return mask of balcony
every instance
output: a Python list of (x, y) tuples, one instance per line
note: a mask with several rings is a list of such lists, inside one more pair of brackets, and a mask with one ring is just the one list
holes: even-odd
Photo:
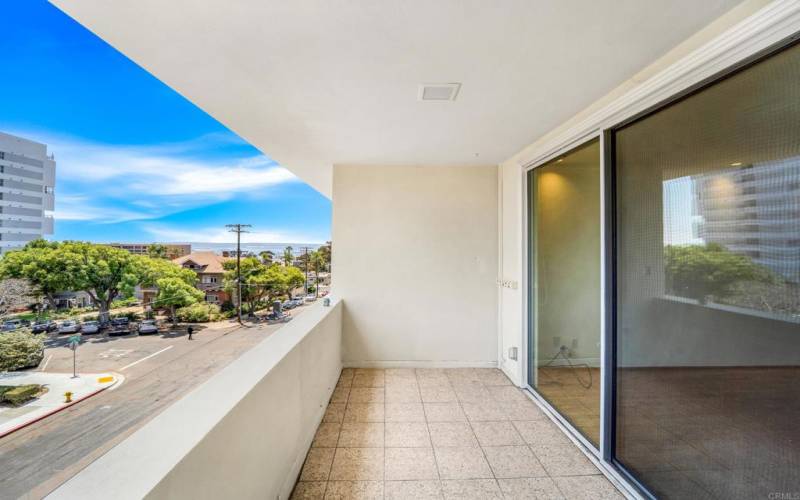
[(307, 456), (292, 498), (476, 498), (622, 498), (615, 488), (530, 398), (497, 369), (360, 369), (344, 368)]
[(553, 498), (621, 498), (620, 494), (581, 451), (524, 392), (514, 386), (500, 370), (475, 368), (413, 369), (343, 368), (341, 359), (342, 301), (333, 300), (329, 308), (319, 304), (225, 368), (221, 373), (183, 398), (52, 493), (49, 498), (369, 498), (533, 498), (537, 495)]

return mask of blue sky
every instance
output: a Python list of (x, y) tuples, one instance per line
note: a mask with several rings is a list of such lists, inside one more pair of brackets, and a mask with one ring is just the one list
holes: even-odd
[(55, 239), (80, 239), (94, 241), (232, 241), (223, 226), (227, 223), (248, 223), (254, 226), (246, 242), (312, 243), (330, 240), (330, 201), (44, 0), (3, 0), (3, 31), (0, 41), (0, 60), (5, 68), (0, 83), (0, 131), (47, 143), (57, 162)]

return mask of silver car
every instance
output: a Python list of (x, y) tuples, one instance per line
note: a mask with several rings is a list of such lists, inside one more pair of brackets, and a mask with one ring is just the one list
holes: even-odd
[(82, 324), (81, 329), (81, 333), (86, 334), (94, 334), (98, 333), (100, 329), (100, 324), (96, 321), (87, 321)]
[(79, 333), (81, 330), (81, 324), (74, 320), (67, 320), (62, 322), (58, 330), (58, 334), (70, 334)]
[(139, 335), (154, 334), (158, 333), (158, 326), (155, 320), (144, 320), (139, 323), (138, 328)]

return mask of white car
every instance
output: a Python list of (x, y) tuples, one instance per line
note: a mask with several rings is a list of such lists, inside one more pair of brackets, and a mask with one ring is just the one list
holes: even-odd
[(58, 330), (58, 334), (70, 334), (79, 333), (81, 330), (81, 325), (79, 322), (72, 320), (67, 320), (62, 322)]
[(99, 332), (100, 326), (97, 321), (87, 321), (82, 324), (81, 329), (81, 334), (94, 334)]
[(305, 297), (305, 301), (308, 302), (312, 302), (316, 300), (316, 296), (312, 294), (310, 294)]

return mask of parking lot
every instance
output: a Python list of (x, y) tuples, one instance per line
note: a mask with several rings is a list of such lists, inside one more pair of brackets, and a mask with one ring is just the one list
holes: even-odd
[[(106, 333), (81, 335), (81, 342), (76, 351), (77, 372), (118, 372), (128, 378), (158, 366), (191, 350), (196, 349), (238, 328), (238, 323), (226, 321), (204, 325), (193, 325), (194, 332), (192, 341), (188, 341), (188, 336), (185, 325), (174, 328), (166, 328), (157, 334), (149, 335), (139, 335), (134, 332), (123, 336), (111, 336)], [(44, 358), (38, 370), (50, 372), (72, 372), (73, 353), (68, 344), (69, 335), (50, 333), (45, 343)], [(143, 364), (138, 370), (133, 368)]]
[[(0, 439), (0, 452), (4, 465), (0, 472), (0, 498), (42, 497), (135, 430), (167, 406), (213, 375), (250, 348), (278, 330), (285, 323), (269, 324), (247, 324), (243, 327), (232, 321), (194, 325), (193, 341), (188, 340), (185, 324), (176, 329), (169, 328), (159, 334), (143, 336), (134, 333), (126, 336), (85, 335), (75, 353), (78, 373), (111, 372), (123, 376), (121, 383), (75, 405)], [(48, 333), (43, 360), (36, 370), (54, 373), (72, 373), (73, 352), (68, 345), (69, 335)], [(292, 317), (302, 313), (306, 307), (291, 310)]]

